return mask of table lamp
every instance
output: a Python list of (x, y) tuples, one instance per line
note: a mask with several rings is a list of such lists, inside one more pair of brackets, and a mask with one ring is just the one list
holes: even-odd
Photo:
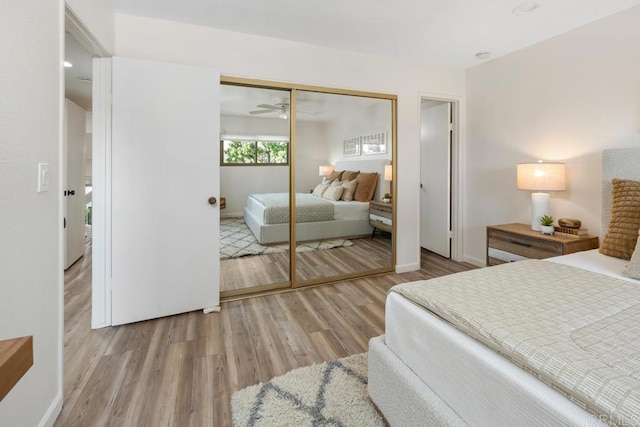
[(565, 190), (565, 163), (545, 163), (541, 162), (535, 163), (521, 163), (517, 164), (517, 188), (523, 190), (529, 190), (534, 191), (531, 195), (532, 208), (531, 229), (537, 231), (541, 230), (540, 218), (544, 215), (549, 215), (549, 204), (550, 194), (542, 191), (561, 191)]
[(323, 165), (325, 166), (319, 166), (319, 176), (326, 177), (330, 175), (333, 171), (334, 170), (333, 166), (327, 165)]
[(391, 193), (391, 182), (393, 179), (393, 168), (392, 164), (386, 164), (384, 168), (384, 180), (389, 182), (389, 193)]

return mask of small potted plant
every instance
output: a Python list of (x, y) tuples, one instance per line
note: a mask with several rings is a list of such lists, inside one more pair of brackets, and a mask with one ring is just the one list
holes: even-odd
[(552, 217), (548, 215), (543, 215), (540, 220), (541, 224), (541, 233), (544, 234), (549, 235), (553, 235), (555, 230), (554, 231), (553, 221), (554, 221), (553, 217)]
[(383, 199), (381, 200), (385, 203), (389, 203), (391, 200), (391, 194), (389, 193), (385, 193)]

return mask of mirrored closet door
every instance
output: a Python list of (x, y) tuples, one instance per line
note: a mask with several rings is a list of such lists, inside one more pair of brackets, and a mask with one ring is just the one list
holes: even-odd
[(255, 87), (222, 84), (220, 92), (221, 102), (220, 115), (220, 194), (222, 198), (220, 206), (221, 278), (221, 297), (228, 297), (261, 291), (266, 291), (290, 286), (289, 228), (290, 148), (290, 91)]
[(296, 219), (295, 236), (296, 250), (294, 287), (350, 278), (391, 269), (393, 265), (393, 204), (392, 190), (393, 139), (394, 131), (392, 99), (300, 90), (296, 90), (295, 154), (294, 159), (296, 202)]

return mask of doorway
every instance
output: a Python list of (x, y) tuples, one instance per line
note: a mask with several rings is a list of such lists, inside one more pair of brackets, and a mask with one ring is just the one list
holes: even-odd
[(452, 258), (452, 243), (453, 229), (452, 225), (453, 213), (452, 197), (453, 167), (452, 154), (454, 150), (456, 135), (456, 102), (449, 100), (422, 98), (420, 102), (421, 156), (420, 189), (420, 246), (445, 258)]

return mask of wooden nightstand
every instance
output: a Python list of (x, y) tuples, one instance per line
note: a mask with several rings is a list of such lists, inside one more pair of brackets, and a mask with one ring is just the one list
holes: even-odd
[(376, 229), (391, 233), (392, 233), (393, 215), (392, 216), (393, 206), (393, 202), (385, 203), (381, 201), (375, 201), (373, 200), (369, 202), (369, 223), (374, 229), (372, 235), (372, 239)]
[(487, 246), (486, 261), (488, 266), (529, 258), (540, 259), (594, 249), (598, 248), (598, 236), (588, 236), (580, 238), (544, 235), (537, 231), (533, 231), (528, 224), (513, 223), (501, 225), (487, 226)]

